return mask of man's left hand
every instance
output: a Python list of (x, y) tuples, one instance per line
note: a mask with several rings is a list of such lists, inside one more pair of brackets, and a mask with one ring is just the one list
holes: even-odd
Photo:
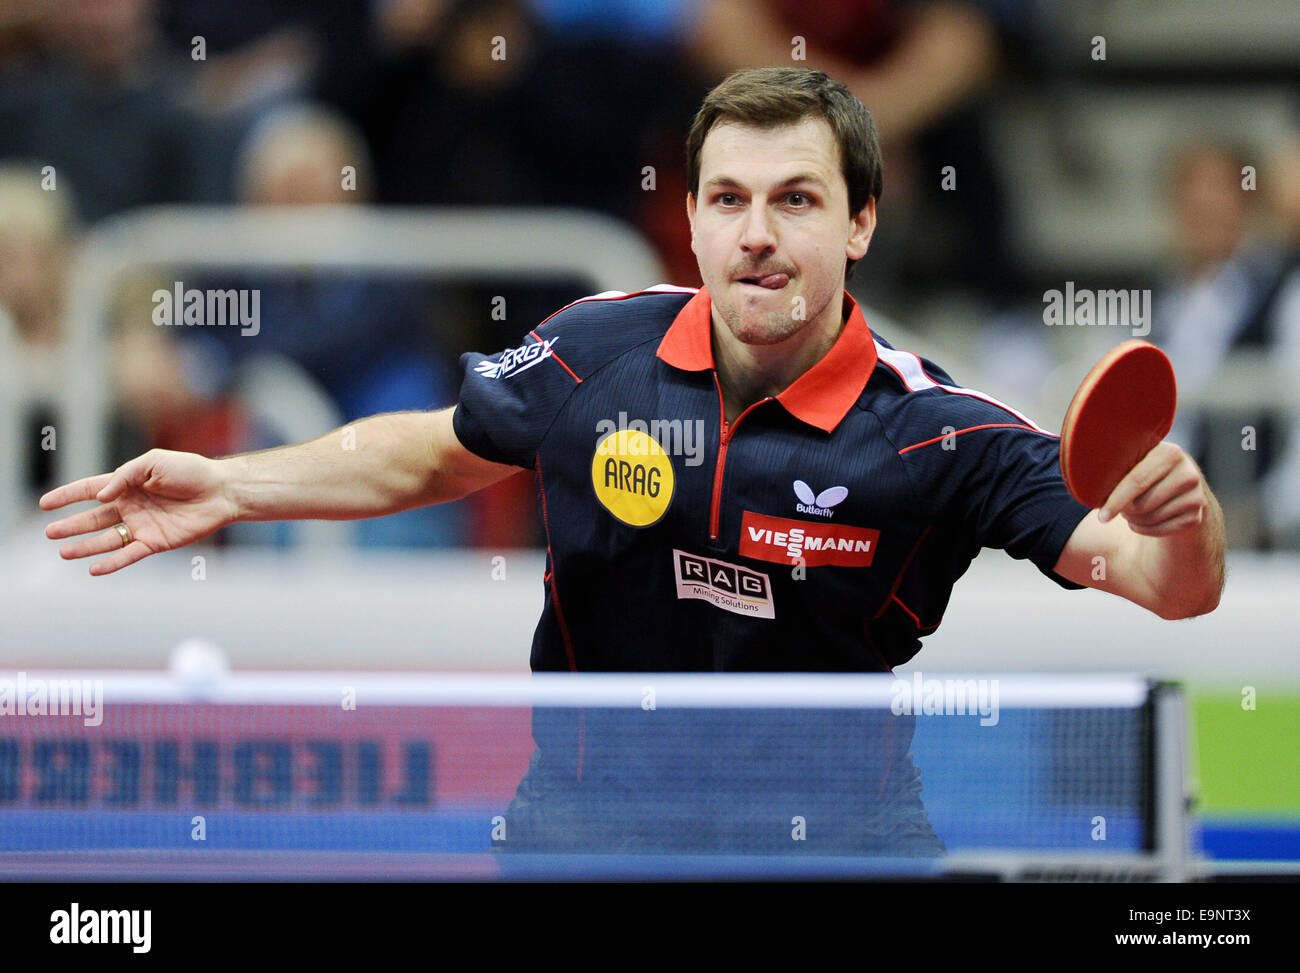
[(1210, 497), (1207, 484), (1198, 466), (1182, 448), (1171, 442), (1165, 441), (1156, 445), (1118, 484), (1100, 509), (1099, 520), (1104, 523), (1118, 514), (1123, 516), (1131, 530), (1140, 534), (1156, 537), (1167, 536), (1202, 523), (1210, 510)]

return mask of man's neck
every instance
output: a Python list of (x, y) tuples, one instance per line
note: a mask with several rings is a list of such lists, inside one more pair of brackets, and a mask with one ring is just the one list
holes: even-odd
[(715, 310), (711, 323), (713, 356), (723, 398), (726, 421), (731, 423), (751, 404), (769, 396), (774, 396), (785, 390), (824, 356), (834, 344), (844, 327), (845, 319), (841, 308), (840, 316), (823, 322), (815, 322), (784, 341), (770, 345), (751, 345), (736, 340), (724, 322), (718, 321)]

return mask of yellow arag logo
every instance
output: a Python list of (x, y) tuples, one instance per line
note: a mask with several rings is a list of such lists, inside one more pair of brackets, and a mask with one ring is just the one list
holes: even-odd
[(597, 446), (592, 463), (592, 481), (597, 498), (614, 517), (630, 526), (643, 527), (657, 522), (667, 510), (674, 492), (674, 471), (668, 456), (658, 441), (645, 432), (623, 429), (608, 435)]

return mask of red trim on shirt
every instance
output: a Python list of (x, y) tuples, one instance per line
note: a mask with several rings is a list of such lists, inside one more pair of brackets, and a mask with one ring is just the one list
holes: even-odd
[[(589, 301), (605, 301), (622, 300), (650, 293), (657, 294), (669, 293), (669, 294), (692, 292), (696, 289), (691, 288), (660, 290), (649, 289), (627, 293), (612, 293), (605, 296), (597, 295), (585, 296), (558, 309), (542, 321), (538, 326), (539, 328), (547, 323), (552, 318), (577, 304)], [(654, 285), (658, 287), (668, 285)]]
[(913, 620), (919, 630), (930, 629), (937, 628), (941, 622), (937, 622), (932, 625), (922, 625), (918, 616), (901, 601), (896, 594), (892, 594), (890, 599), (899, 605)]
[[(566, 370), (577, 383), (581, 384), (582, 380), (573, 371), (562, 359), (558, 354), (551, 350), (549, 355)], [(536, 339), (540, 344), (544, 340), (534, 331), (529, 332), (530, 336)]]
[(923, 441), (898, 450), (898, 456), (915, 449), (930, 445), (950, 437), (954, 437), (968, 432), (993, 428), (1018, 428), (1036, 432), (1039, 432), (1032, 427), (1021, 423), (992, 423), (969, 427)]
[(1026, 423), (1029, 430), (1054, 438), (1060, 437), (1040, 427), (1027, 417), (1008, 405), (987, 394), (974, 389), (947, 386), (926, 371), (922, 360), (914, 353), (901, 349), (892, 349), (900, 354), (906, 355), (916, 360), (923, 376), (933, 384), (929, 387), (917, 388), (908, 383), (907, 379), (896, 365), (884, 358), (880, 358), (880, 363), (892, 370), (898, 377), (900, 382), (907, 391), (913, 393), (926, 391), (930, 388), (935, 388), (949, 395), (958, 395), (977, 399), (994, 406)]
[[(560, 629), (571, 671), (577, 672), (576, 658), (568, 628), (565, 621), (555, 581), (554, 569), (546, 576), (549, 580), (552, 602), (555, 608), (557, 623)], [(539, 454), (535, 461), (541, 499), (544, 525), (548, 542), (548, 555), (555, 564), (551, 553), (550, 534), (545, 491)], [(585, 714), (580, 711), (576, 777), (581, 782), (585, 751)]]
[[(578, 671), (575, 655), (567, 626), (565, 622), (559, 600), (555, 578), (554, 567), (548, 575), (553, 601), (555, 603), (557, 620), (563, 639), (570, 668), (574, 672)], [(549, 525), (545, 490), (540, 461), (540, 455), (537, 455), (535, 461), (539, 486), (539, 491), (542, 503), (543, 520), (548, 542), (548, 556), (551, 550)]]
[(889, 594), (873, 618), (878, 619), (882, 616), (899, 588), (903, 578), (918, 551), (930, 532), (932, 525), (927, 526), (915, 543), (902, 565), (891, 587)]
[(902, 372), (892, 363), (887, 360), (882, 359), (881, 363), (893, 371), (898, 377), (904, 388), (909, 392), (916, 392), (921, 390), (916, 389), (909, 385)]

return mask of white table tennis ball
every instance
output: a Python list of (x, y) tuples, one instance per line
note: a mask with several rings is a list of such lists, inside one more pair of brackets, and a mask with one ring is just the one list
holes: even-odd
[(229, 673), (229, 662), (223, 650), (213, 642), (200, 638), (188, 638), (177, 645), (171, 655), (169, 665), (172, 675), (179, 681), (191, 687), (200, 687), (213, 684), (224, 678)]

